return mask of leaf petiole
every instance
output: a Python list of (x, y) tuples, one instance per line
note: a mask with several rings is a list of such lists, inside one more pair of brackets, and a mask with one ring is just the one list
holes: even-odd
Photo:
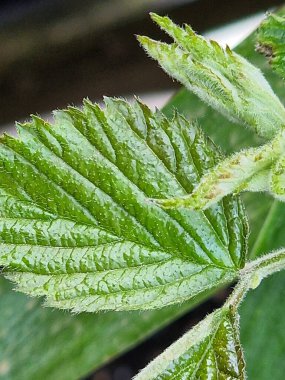
[(246, 294), (250, 289), (254, 289), (259, 286), (262, 280), (270, 275), (285, 269), (285, 249), (284, 248), (265, 255), (253, 261), (247, 263), (244, 268), (240, 272), (240, 279), (233, 291), (224, 305), (237, 309)]

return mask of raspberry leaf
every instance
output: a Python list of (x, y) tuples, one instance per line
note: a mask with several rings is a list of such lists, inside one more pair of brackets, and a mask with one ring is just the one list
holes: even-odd
[(19, 290), (34, 296), (46, 296), (46, 305), (79, 311), (151, 309), (185, 301), (230, 282), (236, 278), (238, 270), (245, 264), (247, 224), (240, 199), (231, 197), (225, 198), (222, 202), (205, 212), (186, 210), (164, 210), (149, 201), (150, 197), (161, 198), (188, 194), (199, 181), (202, 174), (214, 164), (219, 155), (211, 142), (205, 138), (201, 130), (177, 114), (170, 120), (157, 111), (153, 113), (137, 100), (132, 106), (123, 100), (105, 98), (105, 109), (86, 101), (82, 110), (74, 108), (56, 112), (54, 124), (50, 124), (35, 116), (30, 123), (18, 125), (19, 139), (5, 135), (1, 140), (0, 156), (1, 160), (1, 185), (0, 264), (5, 268), (4, 275), (15, 282)]

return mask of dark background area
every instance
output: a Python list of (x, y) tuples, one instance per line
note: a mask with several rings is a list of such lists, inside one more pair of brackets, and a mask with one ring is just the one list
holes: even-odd
[(145, 34), (158, 38), (166, 38), (149, 19), (148, 11), (156, 11), (170, 16), (176, 21), (190, 23), (195, 30), (199, 32), (282, 3), (277, 0), (242, 0), (236, 1), (216, 0), (87, 0), (78, 2), (73, 0), (31, 0), (27, 1), (13, 0), (0, 2), (0, 124), (26, 118), (32, 113), (41, 113), (70, 104), (80, 104), (83, 98), (87, 96), (91, 99), (101, 99), (103, 95), (124, 95), (168, 89), (177, 86), (145, 54), (139, 46), (134, 36), (136, 34)]
[[(103, 95), (115, 96), (172, 89), (179, 85), (172, 81), (148, 58), (139, 46), (134, 36), (136, 34), (144, 34), (161, 39), (166, 38), (149, 19), (148, 12), (153, 11), (168, 15), (179, 23), (188, 22), (198, 33), (206, 30), (278, 5), (285, 1), (247, 0), (232, 1), (224, 0), (119, 0), (88, 0), (84, 1), (64, 0), (50, 0), (10, 1), (0, 1), (0, 125), (27, 118), (30, 113), (42, 113), (71, 104), (81, 104), (82, 98), (101, 99)], [(217, 296), (167, 327), (139, 346), (89, 376), (84, 380), (128, 380), (153, 358), (216, 307), (220, 306), (227, 295), (227, 290)]]

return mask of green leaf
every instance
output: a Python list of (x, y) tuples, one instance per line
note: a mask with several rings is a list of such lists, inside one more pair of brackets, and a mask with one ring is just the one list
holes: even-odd
[(151, 309), (185, 301), (211, 289), (219, 287), (233, 280), (244, 262), (246, 246), (246, 222), (240, 200), (229, 198), (207, 213), (192, 212), (187, 210), (165, 211), (148, 201), (148, 197), (161, 197), (185, 194), (193, 189), (203, 172), (214, 163), (217, 156), (215, 149), (199, 129), (178, 115), (169, 120), (159, 112), (154, 113), (137, 101), (132, 106), (121, 100), (105, 99), (106, 106), (105, 111), (87, 101), (81, 111), (74, 108), (56, 113), (54, 126), (47, 123), (35, 116), (30, 124), (18, 125), (19, 140), (9, 136), (2, 137), (0, 150), (1, 166), (1, 215), (0, 234), (1, 240), (0, 265), (5, 266), (5, 276), (15, 282), (19, 290), (35, 296), (46, 296), (46, 305), (76, 311)]
[(258, 42), (257, 50), (264, 54), (269, 60), (269, 62), (274, 70), (282, 77), (285, 78), (285, 46), (284, 42), (285, 28), (285, 16), (279, 15), (271, 14), (263, 21), (258, 30), (257, 38)]
[(197, 379), (245, 379), (245, 366), (242, 351), (239, 340), (239, 329), (236, 315), (228, 308), (222, 308), (211, 314), (167, 349), (136, 376), (135, 380)]
[[(176, 26), (169, 18), (152, 15), (153, 19), (174, 39), (175, 43), (170, 45), (154, 41), (144, 37), (139, 37), (140, 42), (150, 55), (159, 61), (166, 71), (178, 78), (184, 84), (203, 99), (217, 109), (222, 105), (230, 113), (241, 115), (240, 121), (245, 117), (251, 120), (250, 112), (256, 118), (256, 113), (261, 116), (264, 109), (268, 118), (274, 119), (274, 107), (272, 117), (269, 109), (260, 104), (257, 96), (261, 96), (266, 103), (266, 94), (258, 86), (261, 82), (262, 74), (248, 62), (243, 62), (243, 58), (228, 49), (223, 49), (216, 43), (212, 41), (207, 41), (193, 32), (187, 25), (183, 28)], [(250, 148), (227, 158), (211, 169), (202, 177), (200, 182), (190, 195), (173, 197), (155, 201), (164, 208), (172, 208), (185, 207), (193, 209), (206, 209), (220, 200), (228, 194), (236, 194), (243, 190), (258, 191), (270, 190), (274, 196), (283, 199), (283, 189), (278, 178), (274, 175), (275, 180), (271, 181), (272, 167), (283, 153), (283, 143), (284, 137), (283, 129), (277, 130), (283, 125), (279, 125), (276, 130), (269, 128), (267, 135), (261, 132), (261, 136), (270, 137), (274, 136), (273, 140), (267, 144), (257, 148)], [(256, 120), (251, 124), (257, 126), (257, 133), (260, 124), (267, 129), (268, 120)], [(284, 120), (284, 108), (278, 115)], [(279, 165), (277, 171), (279, 173), (281, 165)], [(275, 97), (271, 89), (270, 94)], [(239, 104), (235, 101), (239, 98)]]
[(187, 24), (184, 28), (177, 27), (168, 17), (161, 17), (152, 13), (153, 20), (167, 33), (174, 39), (174, 43), (168, 44), (152, 40), (147, 37), (138, 37), (139, 41), (150, 56), (158, 61), (161, 66), (165, 71), (192, 91), (204, 101), (227, 117), (231, 120), (242, 123), (252, 128), (261, 136), (267, 138), (273, 137), (279, 129), (284, 126), (285, 112), (284, 108), (259, 70), (252, 65), (242, 57), (232, 51), (228, 47), (224, 50), (216, 41), (208, 41), (202, 37), (195, 34)]

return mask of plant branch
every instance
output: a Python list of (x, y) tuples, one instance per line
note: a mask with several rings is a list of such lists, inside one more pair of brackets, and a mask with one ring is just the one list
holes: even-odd
[(259, 286), (262, 280), (270, 275), (279, 271), (285, 269), (285, 250), (283, 247), (282, 249), (265, 255), (258, 259), (247, 263), (244, 268), (240, 272), (240, 279), (227, 301), (226, 300), (225, 306), (234, 307), (232, 308), (237, 309), (249, 289), (254, 289)]

